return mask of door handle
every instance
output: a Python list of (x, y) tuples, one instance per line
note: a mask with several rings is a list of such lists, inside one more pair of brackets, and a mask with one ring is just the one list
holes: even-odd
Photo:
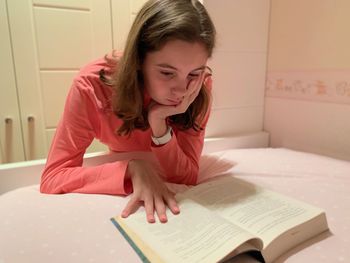
[(11, 117), (6, 117), (5, 119), (5, 123), (8, 124), (12, 124), (13, 121)]

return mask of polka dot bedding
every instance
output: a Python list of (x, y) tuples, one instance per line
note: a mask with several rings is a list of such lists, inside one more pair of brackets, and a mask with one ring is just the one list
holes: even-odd
[[(10, 191), (0, 196), (0, 263), (41, 262), (114, 262), (142, 262), (111, 222), (110, 218), (120, 213), (130, 197), (87, 194), (44, 195), (40, 193), (38, 184)], [(200, 163), (199, 182), (221, 174), (229, 174), (317, 206), (326, 211), (330, 231), (300, 245), (280, 257), (276, 262), (298, 263), (303, 262), (350, 262), (350, 162), (343, 161), (309, 153), (300, 152), (282, 148), (264, 148), (260, 149), (236, 149), (213, 153), (202, 156)], [(256, 261), (248, 257), (244, 256), (230, 262), (252, 263)], [(185, 191), (189, 187), (177, 185), (168, 185), (173, 191), (178, 192)]]

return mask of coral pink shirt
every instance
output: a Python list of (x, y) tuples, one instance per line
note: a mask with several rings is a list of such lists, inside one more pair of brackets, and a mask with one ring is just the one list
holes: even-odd
[[(199, 159), (203, 147), (204, 135), (204, 130), (198, 132), (193, 130), (181, 131), (173, 127), (173, 134), (171, 140), (166, 144), (159, 146), (154, 145), (151, 140), (151, 128), (144, 131), (135, 130), (128, 136), (117, 136), (116, 131), (123, 122), (112, 112), (111, 102), (112, 88), (99, 80), (99, 70), (104, 69), (106, 73), (112, 72), (113, 67), (103, 58), (93, 62), (82, 68), (74, 80), (66, 101), (64, 111), (56, 131), (42, 176), (40, 190), (45, 193), (66, 193), (70, 192), (123, 195), (128, 194), (132, 191), (131, 183), (124, 180), (128, 163), (128, 160), (102, 164), (94, 167), (82, 167), (84, 153), (95, 137), (109, 147), (110, 151), (121, 152), (150, 152), (154, 154), (165, 174), (161, 175), (169, 182), (187, 184), (195, 184), (197, 180)], [(208, 90), (211, 90), (211, 80), (205, 83), (210, 86)], [(209, 112), (204, 124), (205, 127), (208, 118)]]

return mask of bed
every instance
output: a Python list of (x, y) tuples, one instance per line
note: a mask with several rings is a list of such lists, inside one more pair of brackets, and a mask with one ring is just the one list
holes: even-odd
[[(35, 262), (102, 262), (106, 263), (129, 262), (141, 262), (137, 255), (110, 221), (111, 217), (119, 214), (128, 201), (129, 197), (77, 194), (51, 195), (40, 194), (38, 184), (17, 187), (0, 195), (0, 263)], [(200, 162), (200, 181), (223, 174), (229, 174), (321, 207), (326, 210), (330, 231), (312, 239), (302, 244), (280, 257), (276, 262), (350, 262), (350, 162), (343, 161), (313, 154), (295, 151), (283, 148), (264, 148), (230, 149), (219, 150), (214, 148), (203, 155)], [(28, 174), (28, 177), (39, 174), (42, 167), (42, 162), (33, 166), (22, 166), (16, 169), (10, 169), (12, 173)], [(87, 165), (93, 165), (98, 162), (115, 160), (116, 156), (99, 155), (92, 158)], [(180, 192), (186, 190), (187, 186), (177, 185), (168, 185), (175, 191)], [(252, 258), (242, 257), (231, 262), (255, 262)], [(5, 171), (0, 169), (0, 180), (5, 177)]]

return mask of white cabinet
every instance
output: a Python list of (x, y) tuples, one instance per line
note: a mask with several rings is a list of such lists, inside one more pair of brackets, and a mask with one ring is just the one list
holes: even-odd
[(6, 2), (5, 0), (0, 0), (0, 39), (1, 37), (0, 46), (0, 71), (3, 74), (1, 78), (0, 91), (0, 148), (0, 163), (15, 161), (24, 161), (25, 157), (22, 136), (21, 122), (16, 85), (16, 81), (12, 56), (11, 40), (10, 36), (7, 11)]
[[(1, 162), (11, 162), (36, 159), (46, 157), (51, 141), (64, 106), (64, 102), (74, 76), (82, 66), (90, 61), (101, 57), (113, 49), (122, 49), (133, 18), (138, 9), (145, 1), (141, 0), (126, 1), (120, 0), (0, 0), (1, 22), (1, 54), (0, 70), (7, 76), (2, 76), (0, 107), (1, 112), (0, 129)], [(88, 151), (96, 151), (106, 148), (94, 142)]]

